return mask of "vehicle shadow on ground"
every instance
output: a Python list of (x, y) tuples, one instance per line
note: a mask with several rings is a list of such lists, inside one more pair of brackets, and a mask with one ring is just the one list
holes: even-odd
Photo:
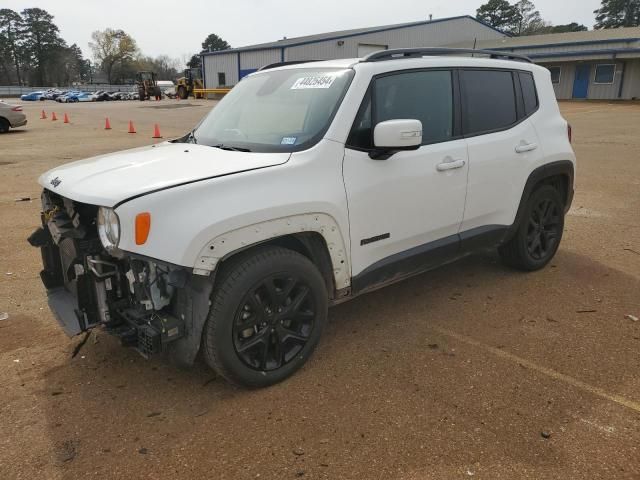
[[(148, 362), (104, 333), (93, 334), (75, 357), (47, 371), (39, 402), (44, 402), (52, 448), (45, 459), (70, 478), (93, 470), (114, 478), (138, 471), (159, 477), (198, 459), (198, 469), (213, 478), (215, 470), (232, 478), (248, 477), (252, 463), (270, 462), (293, 474), (303, 462), (308, 472), (317, 470), (334, 478), (366, 477), (376, 471), (403, 472), (407, 475), (447, 476), (474, 462), (499, 466), (506, 463), (550, 471), (572, 462), (562, 444), (541, 441), (540, 430), (563, 419), (563, 429), (583, 418), (598, 410), (602, 400), (581, 392), (558, 395), (555, 381), (541, 377), (528, 384), (522, 365), (505, 363), (442, 336), (433, 327), (443, 326), (508, 350), (515, 342), (521, 355), (535, 357), (539, 343), (574, 335), (573, 320), (584, 325), (584, 318), (572, 319), (594, 289), (603, 298), (616, 295), (598, 306), (599, 311), (617, 313), (632, 301), (640, 286), (640, 281), (577, 254), (561, 251), (551, 266), (540, 272), (525, 275), (502, 267), (495, 253), (480, 254), (353, 300), (330, 310), (330, 322), (316, 354), (302, 371), (280, 385), (257, 391), (239, 390), (214, 376), (201, 362), (190, 370), (181, 370), (155, 358)], [(625, 378), (608, 375), (638, 342), (609, 352), (609, 357), (596, 359), (594, 376), (584, 381), (599, 382), (598, 369), (609, 377), (608, 390), (623, 390)], [(566, 314), (556, 312), (558, 325), (541, 319), (540, 302), (550, 308), (560, 299), (569, 307)], [(605, 346), (634, 335), (633, 326), (624, 324), (619, 332), (602, 340)], [(304, 443), (306, 455), (291, 455), (292, 448)], [(167, 454), (178, 446), (185, 458)], [(580, 358), (584, 351), (575, 350), (576, 362), (592, 362)], [(378, 457), (377, 470), (364, 458)], [(548, 366), (569, 371), (571, 364)], [(584, 442), (585, 448), (600, 448), (591, 441)], [(574, 345), (565, 341), (565, 348), (571, 351)], [(553, 352), (544, 351), (548, 362)], [(70, 356), (78, 338), (69, 347)]]

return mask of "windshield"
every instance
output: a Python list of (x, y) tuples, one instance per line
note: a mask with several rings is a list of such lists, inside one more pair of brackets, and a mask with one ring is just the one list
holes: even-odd
[(191, 137), (196, 143), (224, 148), (266, 152), (287, 152), (305, 149), (320, 140), (328, 127), (353, 76), (352, 69), (293, 69), (269, 71), (247, 77), (237, 84), (209, 114), (194, 131)]

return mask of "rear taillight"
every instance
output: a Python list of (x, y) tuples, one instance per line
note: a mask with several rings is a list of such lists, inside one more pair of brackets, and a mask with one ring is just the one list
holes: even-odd
[(568, 139), (571, 144), (572, 142), (572, 128), (570, 124), (567, 125), (567, 129)]
[(12, 107), (11, 110), (16, 112), (20, 112), (22, 111), (22, 107), (20, 106), (14, 106), (16, 107)]

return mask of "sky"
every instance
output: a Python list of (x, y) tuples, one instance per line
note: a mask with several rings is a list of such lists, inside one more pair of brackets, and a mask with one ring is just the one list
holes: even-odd
[[(1, 0), (2, 7), (20, 11), (25, 8), (36, 7), (44, 9), (53, 15), (61, 35), (69, 44), (76, 43), (90, 59), (91, 51), (88, 45), (92, 32), (110, 27), (123, 30), (133, 37), (144, 54), (153, 56), (166, 55), (183, 61), (199, 51), (203, 40), (209, 33), (215, 33), (235, 47), (324, 32), (423, 20), (432, 14), (434, 19), (462, 15), (475, 15), (476, 8), (487, 0), (325, 0), (321, 1), (289, 0), (243, 0), (221, 1), (185, 0), (172, 1), (158, 0), (153, 1), (91, 0), (72, 2), (61, 0)], [(594, 23), (593, 11), (600, 6), (600, 0), (533, 0), (544, 19), (555, 24), (578, 22), (592, 28)]]

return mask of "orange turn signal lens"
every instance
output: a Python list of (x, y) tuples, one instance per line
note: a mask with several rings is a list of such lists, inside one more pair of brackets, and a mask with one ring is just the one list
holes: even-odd
[(137, 215), (135, 221), (135, 239), (137, 245), (141, 245), (145, 244), (148, 238), (149, 233), (151, 224), (151, 216), (149, 212), (144, 212)]

